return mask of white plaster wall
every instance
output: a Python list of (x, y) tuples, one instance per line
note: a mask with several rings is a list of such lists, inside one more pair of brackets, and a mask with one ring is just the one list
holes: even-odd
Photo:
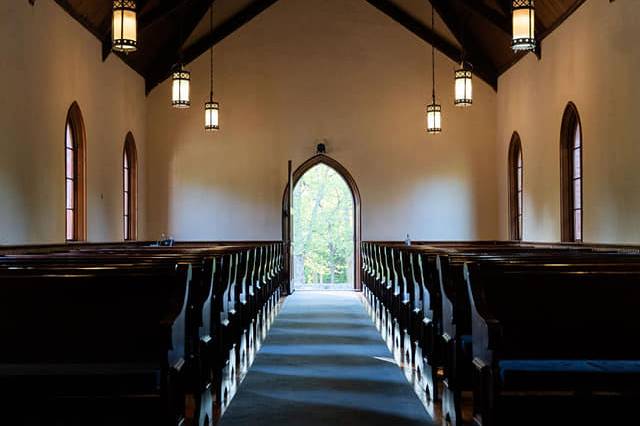
[[(51, 0), (39, 0), (34, 7), (26, 1), (3, 0), (0, 4), (0, 97), (0, 244), (64, 242), (64, 130), (67, 111), (73, 101), (77, 101), (82, 111), (87, 133), (87, 228), (89, 241), (117, 241), (122, 239), (122, 150), (126, 133), (131, 130), (136, 140), (140, 170), (140, 190), (139, 211), (143, 219), (145, 204), (144, 187), (146, 108), (143, 79), (112, 54), (103, 64), (99, 41)], [(144, 219), (140, 221), (140, 235), (144, 235)]]
[(362, 0), (282, 0), (216, 46), (216, 97), (221, 103), (221, 130), (213, 135), (204, 133), (202, 106), (208, 96), (208, 54), (191, 63), (193, 86), (191, 110), (175, 110), (170, 107), (170, 81), (166, 81), (152, 92), (148, 100), (147, 147), (148, 180), (147, 197), (148, 239), (166, 232), (179, 239), (273, 239), (281, 237), (281, 199), (287, 178), (287, 160), (293, 160), (295, 168), (314, 153), (318, 139), (328, 139), (328, 154), (343, 164), (354, 176), (362, 196), (363, 239), (403, 239), (408, 232), (414, 239), (462, 239), (495, 238), (497, 234), (497, 208), (495, 147), (496, 133), (496, 93), (479, 79), (475, 85), (475, 105), (470, 110), (459, 109), (452, 106), (454, 63), (437, 53), (438, 97), (444, 108), (444, 132), (437, 136), (426, 135), (424, 111), (431, 95), (430, 47)]
[(593, 0), (585, 3), (543, 42), (541, 62), (530, 54), (499, 79), (497, 165), (500, 225), (500, 237), (508, 237), (508, 185), (507, 162), (508, 147), (512, 131), (517, 130), (522, 138), (524, 166), (524, 239), (535, 241), (557, 241), (560, 237), (560, 186), (559, 143), (562, 115), (568, 102), (573, 100), (579, 111), (583, 125), (584, 239), (591, 242), (619, 242), (638, 243), (640, 239), (640, 175), (637, 171), (640, 158), (640, 129), (638, 125), (640, 89), (638, 82), (640, 54), (636, 41), (640, 39), (640, 0), (622, 0), (611, 3), (603, 0)]

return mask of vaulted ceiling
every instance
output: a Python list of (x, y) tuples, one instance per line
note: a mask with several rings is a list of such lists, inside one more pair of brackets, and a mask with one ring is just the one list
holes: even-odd
[[(181, 58), (185, 63), (189, 63), (278, 1), (274, 0), (137, 0), (138, 14), (138, 51), (128, 55), (117, 53), (128, 65), (145, 78), (147, 93), (170, 75), (172, 67)], [(496, 89), (499, 76), (526, 54), (511, 51), (511, 0), (431, 0), (436, 11), (443, 22), (432, 31), (430, 24), (430, 0), (363, 0), (426, 42), (432, 44), (445, 55), (458, 63), (463, 55), (473, 66), (476, 75)], [(84, 26), (102, 42), (103, 60), (111, 54), (111, 27), (112, 0), (55, 0), (59, 5)], [(587, 0), (536, 0), (536, 35), (539, 42), (535, 55), (542, 56), (540, 42)], [(210, 33), (207, 13), (212, 6), (214, 14), (214, 28)]]

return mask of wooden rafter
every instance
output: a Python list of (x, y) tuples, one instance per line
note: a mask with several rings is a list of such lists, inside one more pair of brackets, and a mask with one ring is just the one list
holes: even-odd
[(465, 59), (473, 65), (474, 73), (479, 77), (489, 84), (497, 91), (497, 84), (498, 74), (496, 68), (483, 48), (477, 43), (472, 35), (463, 38), (462, 29), (462, 21), (460, 16), (456, 15), (451, 7), (450, 0), (430, 0), (435, 10), (458, 40), (463, 47)]
[(187, 48), (184, 53), (185, 62), (190, 62), (194, 60), (211, 47), (218, 43), (231, 34), (239, 29), (269, 7), (279, 0), (257, 0), (222, 23), (210, 33), (198, 40), (192, 45)]
[(179, 29), (171, 40), (170, 44), (163, 49), (151, 63), (152, 67), (152, 71), (146, 77), (146, 92), (147, 94), (158, 84), (170, 75), (172, 67), (179, 61), (186, 63), (182, 57), (182, 48), (184, 44), (209, 9), (214, 4), (216, 0), (187, 0), (179, 11), (180, 19)]
[[(370, 4), (375, 7), (418, 37), (431, 45), (455, 62), (460, 62), (462, 55), (462, 51), (446, 39), (435, 32), (430, 28), (416, 18), (388, 0), (365, 0)], [(476, 75), (496, 90), (497, 87), (497, 75), (492, 66), (487, 66), (486, 62), (482, 63), (474, 64)]]
[[(269, 7), (279, 0), (256, 0), (229, 18), (218, 26), (210, 33), (202, 37), (182, 52), (182, 58), (185, 63), (190, 63), (208, 50), (253, 19)], [(147, 80), (147, 94), (158, 84), (170, 75), (171, 70), (165, 68), (162, 72), (157, 74), (151, 79)]]

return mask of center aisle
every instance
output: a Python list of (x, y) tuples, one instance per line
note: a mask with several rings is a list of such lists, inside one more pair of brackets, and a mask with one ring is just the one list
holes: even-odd
[(354, 292), (333, 292), (299, 291), (287, 299), (245, 380), (221, 420), (221, 426), (260, 425), (363, 425), (372, 426), (429, 425), (433, 422), (401, 371), (367, 314), (359, 294)]

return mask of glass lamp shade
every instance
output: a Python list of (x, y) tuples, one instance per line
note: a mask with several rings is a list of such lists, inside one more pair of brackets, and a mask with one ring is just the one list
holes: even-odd
[(190, 108), (190, 72), (180, 68), (173, 72), (172, 81), (172, 106), (176, 108)]
[(113, 0), (112, 45), (113, 50), (126, 53), (135, 51), (137, 48), (137, 25), (136, 2), (132, 0)]
[(427, 106), (427, 132), (431, 134), (436, 134), (441, 132), (442, 128), (441, 105), (434, 103)]
[(471, 106), (473, 102), (473, 94), (472, 71), (464, 67), (455, 71), (455, 93), (454, 104), (457, 106), (464, 107)]
[(513, 0), (512, 6), (513, 6), (512, 16), (513, 30), (512, 47), (514, 51), (525, 50), (534, 50), (536, 46), (535, 33), (535, 9), (533, 0)]
[(219, 130), (219, 103), (211, 100), (205, 103), (205, 131), (215, 131)]

